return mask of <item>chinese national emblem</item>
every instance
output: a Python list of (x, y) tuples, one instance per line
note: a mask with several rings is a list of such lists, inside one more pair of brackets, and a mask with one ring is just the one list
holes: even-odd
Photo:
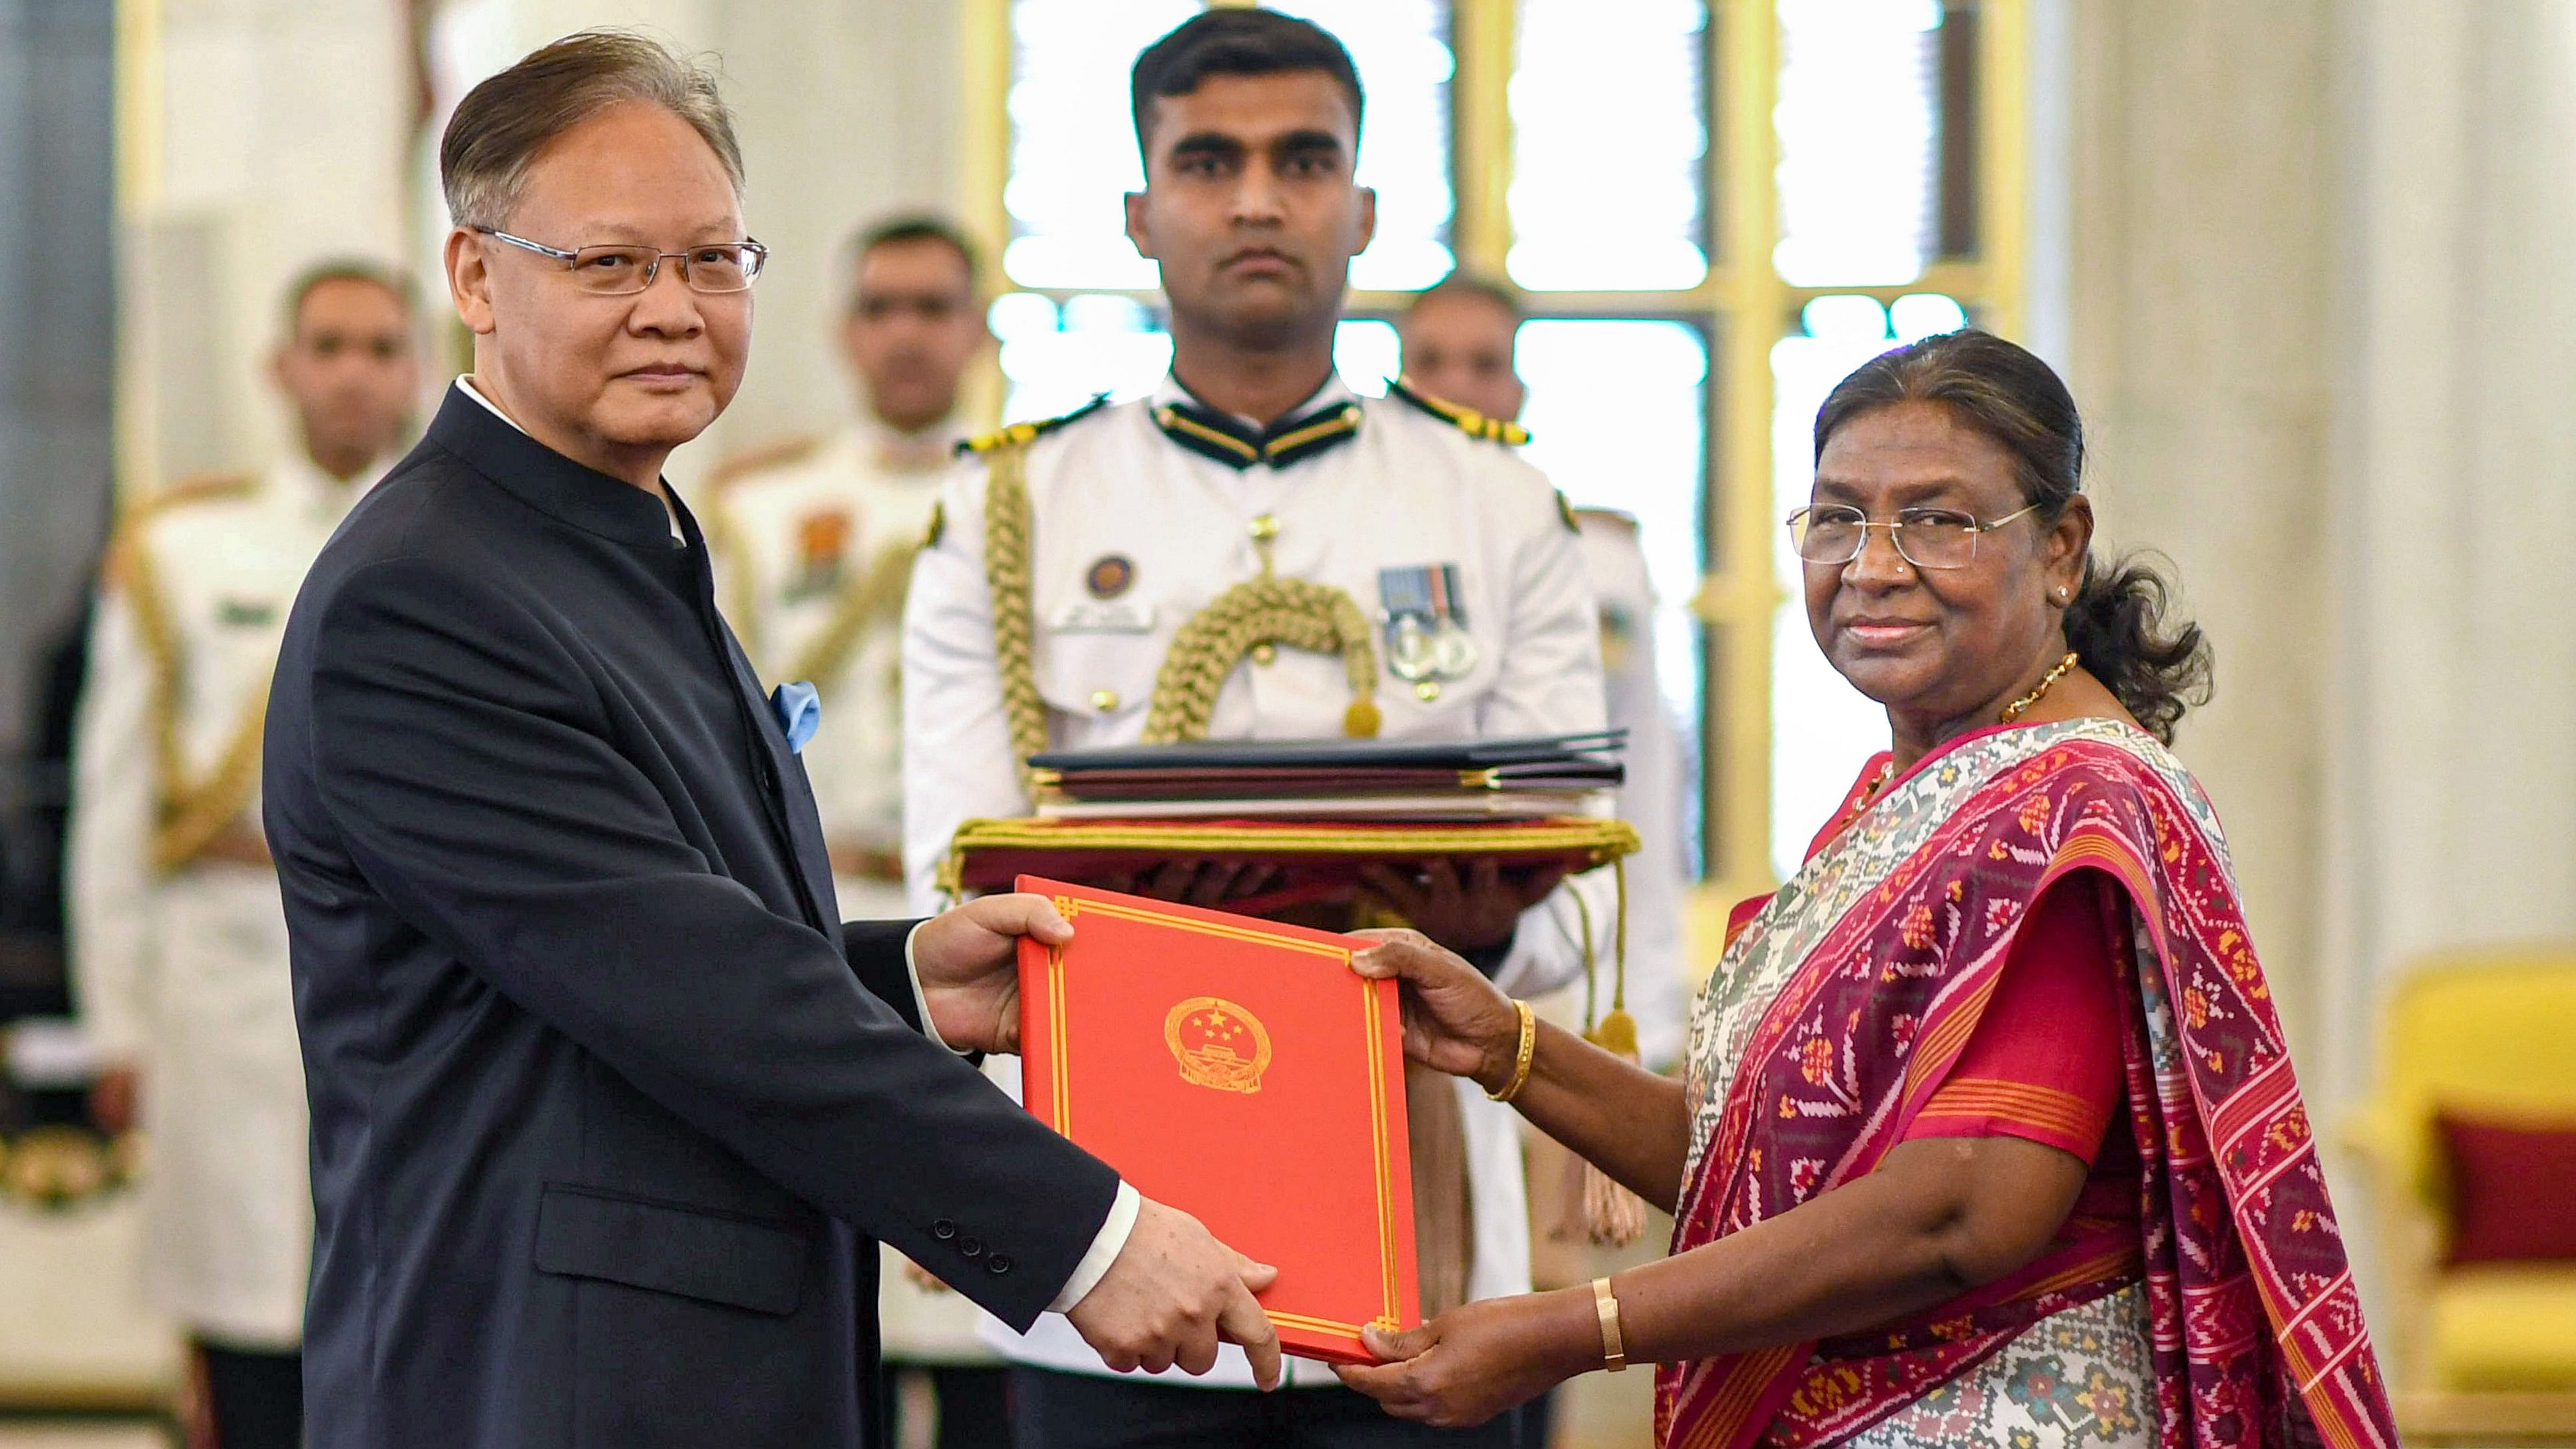
[(1272, 1059), (1272, 1046), (1263, 1025), (1240, 1005), (1220, 998), (1201, 996), (1183, 1000), (1167, 1014), (1164, 1034), (1184, 1082), (1221, 1091), (1247, 1094), (1259, 1091), (1261, 1075)]

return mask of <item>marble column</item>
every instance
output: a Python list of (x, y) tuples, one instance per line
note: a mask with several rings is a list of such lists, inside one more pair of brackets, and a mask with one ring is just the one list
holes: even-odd
[(2079, 0), (2075, 7), (2069, 377), (2091, 426), (2093, 492), (2109, 549), (2153, 548), (2169, 558), (2179, 612), (2205, 627), (2217, 651), (2216, 697), (2182, 722), (2177, 748), (2209, 788), (2226, 823), (2257, 943), (2297, 1049), (2310, 1056), (2320, 1014), (2318, 827), (2325, 768), (2330, 397), (2331, 5), (2324, 0), (2283, 0), (2259, 6), (2196, 0), (2137, 6), (2118, 0)]
[(2346, 1094), (2369, 1084), (2376, 1007), (2410, 958), (2440, 947), (2576, 936), (2576, 634), (2564, 624), (2576, 516), (2576, 304), (2576, 11), (2551, 0), (2353, 0), (2345, 46), (2349, 69), (2337, 360), (2333, 781), (2327, 897), (2339, 970), (2327, 1070)]
[(2576, 12), (2551, 0), (2286, 0), (2263, 6), (2073, 0), (2068, 362), (2094, 428), (2098, 490), (2111, 542), (2164, 549), (2218, 649), (2218, 699), (2185, 722), (2179, 749), (2209, 785), (2229, 828), (2258, 946), (2277, 988), (2366, 1293), (2375, 1275), (2368, 1194), (2334, 1143), (2335, 1126), (2371, 1086), (2379, 1007), (2412, 958), (2447, 947), (2576, 935), (2576, 638), (2561, 622), (2576, 488), (2576, 118)]

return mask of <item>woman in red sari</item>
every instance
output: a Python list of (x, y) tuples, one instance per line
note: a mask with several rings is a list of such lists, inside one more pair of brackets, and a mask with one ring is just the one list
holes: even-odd
[(2387, 1404), (2280, 1031), (2207, 798), (2165, 747), (2184, 707), (2206, 693), (2207, 652), (2197, 629), (2165, 619), (2165, 584), (2145, 566), (2095, 561), (2074, 401), (2043, 362), (2009, 342), (1966, 330), (1891, 351), (1846, 378), (1818, 414), (1813, 502), (1792, 518), (1815, 639), (1839, 672), (1886, 709), (1892, 733), (1789, 883), (1737, 910), (1724, 956), (1696, 1004), (1684, 1079), (1658, 1078), (1530, 1017), (1460, 960), (1402, 935), (1359, 958), (1365, 973), (1403, 979), (1408, 1053), (1514, 1102), (1530, 1120), (1677, 1218), (1671, 1257), (1576, 1290), (1469, 1304), (1404, 1333), (1370, 1332), (1384, 1364), (1341, 1371), (1398, 1415), (1445, 1424), (1476, 1422), (1580, 1372), (1637, 1361), (1658, 1364), (1658, 1440), (1673, 1449), (1818, 1446), (2223, 1446), (2321, 1442), (2342, 1449), (2396, 1449)]

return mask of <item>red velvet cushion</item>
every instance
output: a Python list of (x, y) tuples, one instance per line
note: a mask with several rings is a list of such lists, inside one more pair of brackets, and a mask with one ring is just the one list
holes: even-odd
[(2448, 1152), (2454, 1209), (2448, 1261), (2453, 1264), (2503, 1260), (2576, 1260), (2576, 1123), (2470, 1117), (2440, 1112), (2438, 1124)]

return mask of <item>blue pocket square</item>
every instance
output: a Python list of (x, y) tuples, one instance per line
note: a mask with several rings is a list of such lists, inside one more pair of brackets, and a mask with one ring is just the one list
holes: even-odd
[(800, 753), (816, 732), (822, 713), (818, 692), (811, 682), (796, 681), (779, 685), (773, 692), (770, 702), (792, 752)]

